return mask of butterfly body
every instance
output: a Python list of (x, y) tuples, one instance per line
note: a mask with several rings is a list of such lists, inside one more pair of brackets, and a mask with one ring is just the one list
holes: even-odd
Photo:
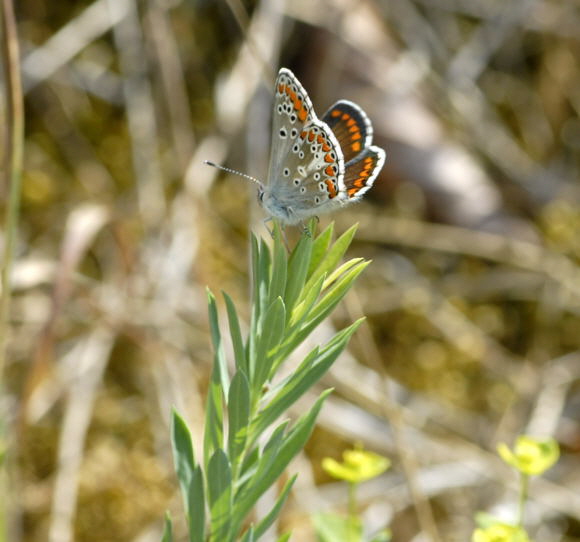
[(358, 200), (372, 185), (384, 163), (385, 155), (383, 150), (372, 145), (372, 126), (367, 116), (359, 106), (346, 100), (337, 101), (320, 120), (316, 117), (308, 95), (298, 80), (290, 70), (282, 67), (276, 80), (272, 128), (272, 144), (267, 184), (260, 183), (258, 194), (259, 202), (269, 215), (287, 224), (298, 224), (314, 216), (331, 211)]

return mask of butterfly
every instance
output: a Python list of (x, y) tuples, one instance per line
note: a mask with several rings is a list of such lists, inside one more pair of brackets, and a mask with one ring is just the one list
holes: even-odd
[(373, 132), (370, 120), (363, 110), (356, 104), (347, 100), (340, 100), (330, 107), (321, 120), (317, 118), (308, 94), (294, 74), (288, 68), (281, 68), (276, 79), (273, 112), (271, 150), (267, 183), (259, 182), (258, 200), (269, 215), (285, 224), (298, 224), (311, 217), (334, 210), (359, 200), (371, 188), (385, 161), (385, 152), (381, 148), (371, 145)]

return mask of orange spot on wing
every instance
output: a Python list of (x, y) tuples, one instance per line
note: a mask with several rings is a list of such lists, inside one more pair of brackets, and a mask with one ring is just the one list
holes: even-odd
[(299, 110), (298, 116), (301, 121), (305, 121), (307, 117), (308, 114), (306, 109), (303, 107)]
[(355, 152), (356, 152), (360, 151), (361, 147), (360, 142), (356, 142), (351, 145), (351, 149)]
[(357, 132), (351, 136), (351, 140), (355, 141), (356, 140), (360, 139), (362, 137), (360, 132)]
[(337, 109), (336, 109), (331, 112), (331, 116), (336, 118), (336, 117), (340, 116), (341, 112)]
[(334, 198), (335, 197), (337, 192), (333, 182), (330, 180), (326, 180), (325, 183), (328, 189), (330, 198)]
[(334, 172), (333, 167), (329, 165), (325, 169), (325, 173), (329, 176), (334, 176)]
[(285, 85), (284, 86), (281, 82), (278, 86), (278, 92), (280, 93), (284, 93)]
[(345, 113), (344, 113), (341, 118), (341, 120), (345, 120), (345, 121), (351, 118), (349, 114)]
[(350, 127), (351, 126), (355, 124), (356, 124), (356, 123), (355, 119), (352, 119), (352, 118), (345, 124)]
[(349, 132), (353, 133), (358, 132), (360, 132), (359, 126), (356, 124), (349, 128)]
[(331, 149), (330, 145), (329, 145), (325, 143), (325, 144), (322, 145), (322, 150), (325, 152), (327, 152), (331, 150)]
[(311, 143), (314, 140), (315, 134), (313, 131), (311, 131), (308, 136), (308, 139)]
[(335, 160), (330, 154), (326, 154), (324, 160), (329, 163), (333, 163)]
[(351, 197), (355, 195), (358, 191), (358, 189), (356, 188), (351, 188), (347, 190), (349, 197)]

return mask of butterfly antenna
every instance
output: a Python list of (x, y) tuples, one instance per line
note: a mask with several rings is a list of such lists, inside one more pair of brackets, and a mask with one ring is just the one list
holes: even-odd
[(219, 165), (205, 159), (204, 163), (208, 165), (224, 171), (233, 174), (244, 177), (262, 186), (262, 182), (256, 178), (241, 172)]

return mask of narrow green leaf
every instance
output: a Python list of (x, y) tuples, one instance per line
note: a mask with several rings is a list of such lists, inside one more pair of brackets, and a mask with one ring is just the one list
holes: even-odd
[[(256, 308), (260, 306), (259, 299), (260, 289), (259, 285), (260, 253), (260, 245), (257, 237), (252, 232), (251, 237), (251, 248), (252, 270), (252, 295), (253, 307)], [(256, 318), (259, 317), (259, 314), (255, 314)]]
[(350, 270), (342, 275), (331, 287), (324, 295), (320, 301), (314, 306), (310, 314), (308, 325), (312, 323), (316, 325), (329, 315), (334, 308), (342, 299), (346, 294), (356, 279), (371, 262), (363, 260), (354, 265)]
[(253, 542), (258, 539), (254, 536), (254, 533), (253, 526), (251, 525), (244, 535), (241, 542)]
[(250, 332), (248, 340), (248, 350), (247, 354), (248, 364), (247, 376), (251, 384), (254, 380), (254, 375), (256, 368), (256, 338), (260, 336), (262, 332), (263, 320), (263, 313), (265, 309), (267, 301), (268, 286), (270, 267), (270, 256), (269, 249), (264, 240), (258, 241), (252, 236), (253, 241), (252, 248), (253, 272), (253, 282), (254, 286)]
[(288, 334), (292, 333), (295, 329), (299, 327), (303, 321), (307, 318), (309, 312), (318, 299), (322, 289), (323, 284), (325, 280), (325, 275), (321, 275), (318, 280), (309, 290), (304, 293), (300, 302), (296, 304), (288, 324)]
[(325, 256), (333, 234), (334, 228), (334, 222), (330, 222), (328, 226), (319, 235), (314, 241), (310, 263), (308, 271), (308, 277), (309, 279), (316, 268), (317, 268), (322, 260)]
[(269, 247), (263, 238), (260, 242), (260, 253), (258, 274), (259, 294), (260, 317), (261, 317), (268, 304), (268, 286), (270, 278), (271, 260), (271, 255)]
[(247, 436), (247, 428), (249, 420), (250, 410), (250, 392), (247, 378), (243, 371), (238, 370), (234, 376), (231, 384), (228, 401), (228, 420), (229, 424), (228, 431), (228, 451), (234, 474), (238, 471), (237, 465), (239, 457), (244, 448)]
[(169, 512), (166, 512), (164, 524), (164, 529), (162, 538), (162, 542), (173, 542), (173, 532), (172, 521)]
[(346, 273), (333, 285), (304, 317), (300, 327), (294, 327), (294, 331), (287, 337), (276, 353), (276, 357), (275, 364), (279, 363), (278, 360), (287, 358), (293, 350), (299, 346), (306, 338), (320, 323), (323, 319), (327, 317), (346, 294), (354, 281), (358, 276), (370, 262), (362, 261)]
[(339, 237), (330, 250), (327, 251), (325, 255), (307, 281), (306, 288), (310, 287), (322, 275), (331, 273), (343, 256), (351, 242), (358, 226), (355, 224)]
[(264, 315), (264, 323), (262, 327), (262, 332), (258, 339), (256, 347), (256, 363), (255, 374), (251, 382), (252, 387), (254, 391), (260, 390), (263, 385), (271, 374), (271, 351), (276, 348), (277, 349), (282, 341), (285, 325), (285, 307), (282, 300), (279, 296), (272, 304)]
[(205, 504), (204, 483), (203, 474), (201, 469), (198, 465), (194, 470), (188, 492), (188, 505), (189, 537), (190, 542), (204, 542), (205, 538)]
[(230, 464), (226, 455), (222, 449), (217, 449), (209, 461), (207, 478), (211, 528), (211, 540), (215, 542), (224, 542), (229, 539), (228, 536), (232, 515), (232, 484)]
[(279, 451), (270, 476), (273, 483), (284, 470), (290, 462), (303, 448), (310, 436), (321, 408), (325, 400), (332, 391), (332, 389), (327, 389), (321, 393), (315, 403), (306, 414), (301, 417), (286, 435)]
[(305, 234), (301, 238), (291, 254), (288, 266), (288, 280), (285, 291), (284, 298), (288, 313), (288, 318), (303, 289), (307, 276), (313, 244), (312, 238)]
[(260, 436), (278, 417), (282, 415), (291, 403), (282, 401), (283, 396), (290, 395), (295, 386), (297, 381), (304, 377), (304, 375), (311, 367), (319, 353), (319, 348), (317, 345), (304, 359), (294, 371), (265, 394), (263, 398), (264, 407), (253, 419), (250, 426), (248, 439), (250, 443), (255, 443)]
[(278, 390), (276, 394), (254, 420), (250, 429), (251, 440), (253, 441), (283, 413), (290, 407), (323, 376), (344, 349), (352, 335), (360, 325), (364, 319), (360, 319), (338, 333), (321, 349), (314, 348), (295, 371), (276, 388)]
[[(240, 497), (236, 507), (234, 524), (238, 525), (254, 505), (256, 501), (278, 478), (291, 461), (300, 451), (304, 446), (310, 435), (323, 402), (332, 390), (326, 390), (319, 397), (311, 409), (297, 421), (293, 428), (285, 435), (281, 443), (270, 456), (264, 468), (259, 468), (247, 490)], [(264, 454), (266, 457), (266, 448)]]
[(256, 446), (252, 448), (250, 452), (245, 454), (236, 482), (235, 492), (236, 495), (242, 493), (245, 489), (246, 484), (249, 483), (257, 470), (260, 457), (260, 449)]
[(292, 533), (290, 532), (284, 534), (278, 538), (277, 542), (288, 542), (288, 541), (290, 538)]
[(248, 369), (245, 349), (236, 309), (232, 299), (227, 293), (222, 292), (226, 303), (230, 333), (233, 347), (236, 365), (236, 368), (243, 370), (247, 373)]
[(289, 421), (285, 421), (276, 428), (264, 448), (263, 452), (259, 458), (254, 472), (250, 479), (241, 487), (236, 491), (234, 502), (234, 508), (232, 524), (234, 533), (239, 529), (248, 513), (259, 498), (270, 486), (273, 482), (270, 478), (270, 474), (275, 467), (280, 449), (282, 448), (285, 437), (285, 431)]
[(191, 434), (187, 425), (174, 408), (172, 411), (171, 436), (172, 448), (175, 468), (186, 510), (187, 510), (187, 501), (188, 489), (192, 479), (195, 466), (195, 462)]
[(352, 258), (341, 265), (337, 268), (329, 275), (325, 281), (323, 286), (323, 290), (326, 290), (328, 288), (350, 269), (360, 263), (365, 261), (363, 258)]
[(294, 475), (291, 479), (286, 482), (281, 493), (277, 499), (275, 504), (268, 514), (257, 524), (255, 531), (255, 538), (259, 539), (278, 517), (282, 508), (286, 501), (290, 491), (298, 475)]
[(206, 401), (206, 412), (204, 430), (204, 465), (206, 469), (210, 458), (216, 450), (223, 447), (223, 391), (219, 376), (219, 371), (214, 363)]
[(281, 239), (281, 233), (278, 225), (275, 231), (273, 250), (273, 259), (271, 276), (270, 280), (267, 305), (269, 306), (279, 297), (283, 297), (286, 286), (288, 266), (286, 251), (286, 249)]
[(217, 363), (219, 367), (219, 376), (223, 388), (224, 394), (227, 394), (229, 386), (229, 380), (227, 368), (227, 364), (220, 331), (219, 328), (219, 321), (215, 297), (208, 289), (207, 293), (208, 299), (208, 309), (210, 329), (211, 336), (214, 353), (214, 369)]

